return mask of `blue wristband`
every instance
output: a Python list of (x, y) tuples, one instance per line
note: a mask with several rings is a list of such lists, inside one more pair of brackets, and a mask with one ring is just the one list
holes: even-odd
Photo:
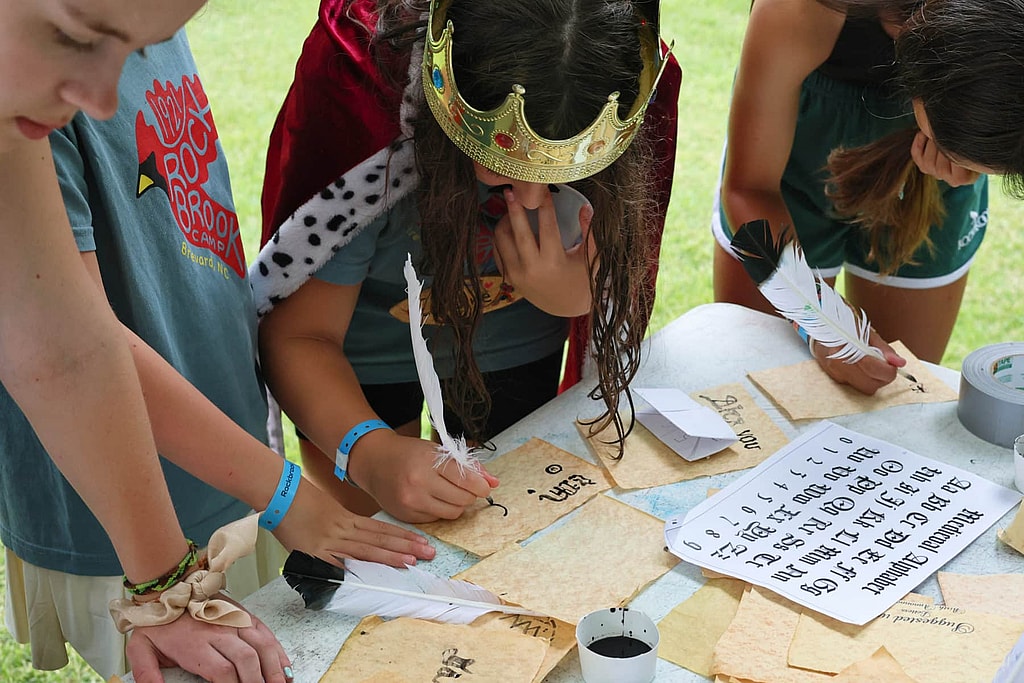
[[(354, 426), (346, 433), (337, 449), (335, 459), (336, 465), (334, 474), (340, 481), (345, 481), (347, 475), (349, 455), (356, 442), (367, 433), (380, 429), (390, 429), (389, 425), (380, 419), (373, 419), (364, 421)], [(349, 477), (348, 482), (355, 485)]]
[(289, 461), (285, 460), (283, 470), (275, 492), (266, 509), (259, 516), (259, 526), (272, 532), (279, 524), (289, 509), (295, 497), (301, 475), (301, 471), (298, 465)]
[(797, 333), (800, 337), (805, 343), (809, 343), (809, 336), (805, 329), (798, 325), (794, 323), (794, 327)]

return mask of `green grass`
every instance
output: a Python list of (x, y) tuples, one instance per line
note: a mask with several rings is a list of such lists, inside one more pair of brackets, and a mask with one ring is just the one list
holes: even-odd
[[(721, 153), (731, 83), (750, 0), (666, 0), (662, 4), (664, 37), (676, 41), (675, 53), (685, 71), (680, 102), (680, 126), (675, 181), (662, 252), (658, 296), (652, 328), (660, 328), (690, 308), (711, 301), (711, 238), (709, 230), (710, 207)], [(231, 166), (236, 204), (250, 260), (255, 253), (259, 238), (259, 199), (267, 136), (291, 79), (295, 59), (316, 16), (317, 0), (265, 0), (256, 5), (246, 0), (214, 0), (190, 25), (190, 37)], [(1024, 299), (1018, 295), (1023, 285), (1014, 254), (1024, 252), (1024, 203), (1003, 196), (996, 181), (990, 200), (991, 231), (977, 258), (958, 323), (943, 363), (956, 369), (964, 355), (983, 344), (1023, 338)], [(17, 645), (0, 628), (0, 679), (14, 683), (99, 680), (78, 660), (59, 673), (32, 672), (27, 649)]]

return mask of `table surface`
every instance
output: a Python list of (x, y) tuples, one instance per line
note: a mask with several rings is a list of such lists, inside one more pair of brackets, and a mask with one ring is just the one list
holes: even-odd
[[(740, 381), (791, 439), (816, 421), (790, 422), (747, 377), (747, 372), (796, 363), (808, 359), (806, 346), (784, 320), (727, 304), (706, 304), (688, 312), (652, 336), (634, 386), (677, 387), (688, 393)], [(955, 402), (900, 406), (872, 412), (833, 418), (837, 424), (905, 447), (915, 453), (964, 468), (1005, 486), (1013, 487), (1013, 466), (1010, 450), (981, 440), (966, 430), (957, 419)], [(341, 615), (304, 610), (300, 597), (279, 577), (243, 602), (273, 630), (292, 658), (296, 683), (315, 683), (329, 667), (345, 639), (359, 620)], [(585, 381), (562, 394), (494, 439), (501, 454), (536, 436), (589, 461), (595, 462), (573, 425), (577, 417), (593, 417), (600, 409), (587, 395), (588, 385)], [(733, 472), (650, 489), (627, 491), (612, 489), (609, 495), (663, 519), (687, 510), (703, 500), (709, 487), (724, 487), (743, 473)], [(1024, 557), (997, 541), (995, 531), (1012, 520), (1012, 511), (942, 569), (967, 574), (1024, 572)], [(658, 621), (704, 583), (698, 567), (682, 562), (638, 595), (630, 604)], [(476, 563), (476, 555), (436, 540), (437, 558), (419, 566), (439, 575), (450, 576)], [(552, 683), (582, 683), (577, 655), (573, 651), (545, 679)], [(656, 681), (674, 683), (707, 680), (664, 660), (658, 660)], [(166, 670), (166, 683), (191, 683), (201, 679), (177, 670)], [(960, 375), (946, 368), (933, 367), (935, 374), (957, 389)], [(916, 590), (940, 598), (934, 574)]]

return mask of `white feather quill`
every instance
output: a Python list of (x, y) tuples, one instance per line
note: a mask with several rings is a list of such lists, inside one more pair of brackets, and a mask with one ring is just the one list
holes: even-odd
[(429, 418), (441, 441), (434, 467), (440, 467), (450, 459), (457, 463), (461, 472), (466, 468), (479, 471), (480, 466), (475, 449), (468, 446), (464, 437), (454, 437), (448, 432), (444, 419), (444, 406), (440, 382), (434, 369), (433, 360), (422, 332), (422, 316), (421, 299), (422, 285), (413, 266), (411, 256), (407, 254), (407, 260), (404, 267), (404, 274), (407, 284), (411, 340), (417, 372), (426, 402)]
[(375, 615), (386, 618), (407, 617), (452, 623), (469, 623), (481, 615), (491, 612), (541, 616), (537, 613), (519, 607), (503, 604), (495, 594), (465, 581), (442, 578), (413, 567), (398, 569), (377, 563), (346, 559), (344, 571), (319, 559), (294, 551), (289, 557), (282, 573), (288, 583), (301, 594), (307, 607), (314, 609), (322, 609), (355, 616)]
[(816, 342), (834, 350), (828, 357), (854, 363), (869, 355), (884, 359), (882, 352), (869, 344), (871, 326), (863, 310), (853, 310), (807, 263), (802, 251), (794, 240), (787, 240), (786, 230), (777, 241), (773, 239), (767, 221), (761, 220), (743, 224), (736, 233), (731, 244), (761, 292), (782, 316), (799, 325)]

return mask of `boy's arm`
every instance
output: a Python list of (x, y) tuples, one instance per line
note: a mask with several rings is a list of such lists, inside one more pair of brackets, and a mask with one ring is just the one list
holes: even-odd
[(92, 285), (75, 248), (57, 184), (48, 142), (19, 144), (0, 157), (0, 363), (0, 379), (26, 415), (52, 459), (100, 521), (110, 537), (127, 576), (136, 582), (162, 575), (185, 555), (187, 548), (175, 516), (158, 461), (137, 375), (118, 323), (105, 300)]
[[(122, 325), (138, 374), (157, 447), (161, 455), (198, 478), (260, 511), (265, 509), (274, 494), (284, 466), (282, 458), (234, 422), (135, 333)], [(350, 557), (402, 567), (433, 557), (434, 551), (422, 536), (399, 527), (353, 514), (305, 479), (300, 481), (293, 505), (273, 533), (290, 550), (297, 548), (333, 563), (340, 557)], [(100, 293), (104, 291), (95, 252), (81, 252), (81, 258)]]
[[(187, 550), (159, 464), (136, 370), (116, 318), (92, 282), (77, 252), (57, 184), (49, 144), (28, 142), (0, 155), (0, 357), (0, 379), (25, 414), (56, 465), (98, 518), (111, 540), (127, 577), (136, 583), (162, 576), (185, 556)], [(139, 681), (162, 681), (158, 665), (179, 665), (192, 672), (224, 669), (262, 672), (263, 679), (283, 682), (287, 656), (267, 628), (258, 622), (250, 629), (216, 627), (196, 620), (187, 614), (168, 624), (143, 628), (130, 640), (129, 657)], [(233, 637), (241, 642), (223, 656), (212, 645)]]

